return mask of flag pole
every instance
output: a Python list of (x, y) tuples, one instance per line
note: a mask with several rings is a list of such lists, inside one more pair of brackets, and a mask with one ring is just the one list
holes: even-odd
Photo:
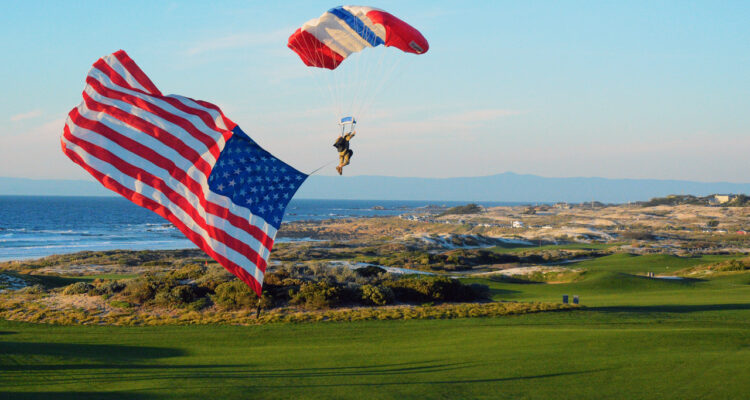
[(261, 286), (261, 292), (259, 293), (258, 294), (258, 299), (256, 313), (256, 319), (259, 319), (261, 312), (261, 303), (262, 293), (263, 288)]

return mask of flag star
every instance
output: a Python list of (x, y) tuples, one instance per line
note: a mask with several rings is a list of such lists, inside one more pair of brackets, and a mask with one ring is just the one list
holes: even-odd
[(275, 172), (279, 169), (275, 166), (274, 166), (271, 168), (273, 172)]
[(279, 194), (277, 193), (273, 195), (273, 198), (276, 200), (280, 199), (279, 198)]
[(229, 159), (228, 163), (230, 164), (228, 165), (234, 165), (235, 163), (233, 159)]
[(264, 206), (260, 206), (258, 209), (259, 212), (261, 213), (265, 213), (266, 210)]
[(266, 201), (270, 201), (270, 196), (268, 195), (266, 195), (262, 198)]
[(250, 158), (251, 162), (255, 163), (259, 160), (255, 157), (252, 157)]
[(244, 188), (240, 190), (240, 195), (244, 196), (245, 195), (247, 194), (246, 188), (245, 190)]
[(289, 197), (289, 193), (284, 193), (283, 197), (286, 199), (290, 198)]
[(217, 188), (220, 190), (218, 191), (223, 191), (225, 187), (223, 184), (219, 184)]
[(231, 180), (229, 183), (230, 186), (235, 186), (236, 184), (235, 180)]
[(249, 165), (245, 167), (245, 170), (248, 172), (252, 172), (252, 168), (253, 170), (252, 166)]
[(225, 178), (227, 178), (231, 175), (227, 172), (225, 172), (221, 175)]
[(276, 223), (280, 222), (280, 219), (277, 215), (275, 218), (274, 216), (274, 220)]
[(241, 172), (242, 171), (238, 168), (234, 170), (234, 174), (239, 175)]
[(257, 187), (251, 187), (251, 189), (250, 189), (252, 193), (257, 193), (258, 189)]
[(277, 206), (279, 210), (283, 210), (285, 206), (284, 205), (280, 203), (281, 204), (277, 204), (279, 205)]
[(298, 175), (296, 176), (296, 180), (298, 180), (298, 181), (302, 179), (302, 176)]
[(287, 175), (284, 176), (284, 180), (290, 181), (288, 180), (292, 179)]

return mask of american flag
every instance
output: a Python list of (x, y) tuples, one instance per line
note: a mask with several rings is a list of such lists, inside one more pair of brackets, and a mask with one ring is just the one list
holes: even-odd
[(189, 239), (219, 263), (246, 283), (260, 296), (268, 258), (287, 205), (307, 176), (278, 159), (263, 149), (230, 120), (213, 104), (177, 95), (163, 95), (128, 55), (121, 50), (97, 60), (87, 75), (82, 102), (68, 114), (61, 141), (63, 152), (105, 186), (143, 207), (150, 209), (170, 221)]

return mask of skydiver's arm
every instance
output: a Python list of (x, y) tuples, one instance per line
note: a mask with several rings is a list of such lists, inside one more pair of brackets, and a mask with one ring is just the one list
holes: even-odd
[(354, 135), (355, 137), (356, 131), (355, 131), (351, 132), (351, 133), (347, 135), (347, 140), (351, 140), (352, 137), (353, 139)]

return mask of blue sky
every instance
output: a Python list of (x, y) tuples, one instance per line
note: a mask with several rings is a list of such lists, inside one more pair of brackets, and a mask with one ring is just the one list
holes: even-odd
[[(418, 28), (430, 42), (430, 52), (420, 56), (401, 54), (392, 49), (363, 54), (337, 77), (309, 71), (286, 46), (287, 37), (300, 25), (338, 4), (318, 1), (258, 2), (11, 2), (0, 16), (2, 61), (0, 72), (0, 176), (40, 178), (89, 179), (85, 173), (61, 154), (58, 140), (67, 112), (79, 103), (86, 73), (96, 58), (124, 48), (164, 93), (175, 93), (213, 102), (267, 149), (305, 172), (337, 158), (331, 144), (337, 133), (335, 108), (328, 89), (362, 73), (368, 79), (354, 79), (363, 93), (375, 94), (360, 117), (359, 134), (352, 144), (355, 154), (346, 174), (439, 177), (488, 175), (508, 171), (558, 177), (587, 176), (750, 182), (750, 35), (748, 2), (634, 2), (372, 1), (367, 4), (387, 10)], [(349, 89), (336, 100), (348, 103)], [(321, 173), (334, 174), (332, 165)]]

